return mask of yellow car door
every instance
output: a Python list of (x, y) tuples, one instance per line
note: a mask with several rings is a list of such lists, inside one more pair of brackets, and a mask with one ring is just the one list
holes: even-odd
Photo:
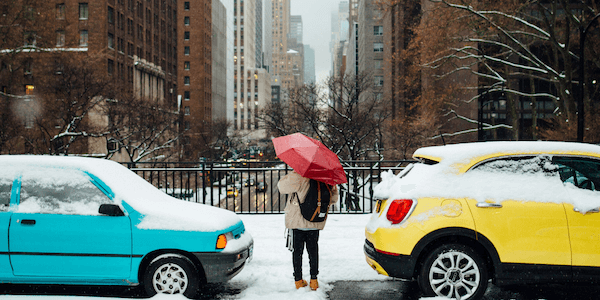
[(553, 160), (555, 164), (559, 166), (559, 170), (560, 176), (564, 183), (572, 204), (565, 204), (565, 210), (569, 226), (569, 231), (572, 250), (572, 262), (575, 279), (583, 279), (587, 280), (596, 278), (600, 278), (600, 272), (596, 269), (588, 267), (600, 267), (600, 165), (600, 161), (596, 159), (581, 157), (555, 157)]
[(540, 194), (546, 185), (530, 185), (527, 179), (538, 176), (555, 186), (551, 188), (563, 190), (562, 183), (556, 176), (552, 178), (548, 176), (548, 170), (543, 169), (549, 165), (550, 157), (516, 157), (512, 156), (488, 161), (467, 172), (483, 172), (481, 173), (471, 173), (492, 181), (496, 180), (493, 185), (498, 191), (492, 194), (501, 196), (507, 195), (515, 196), (514, 200), (477, 200), (471, 199), (467, 201), (475, 222), (476, 231), (488, 238), (493, 244), (498, 253), (501, 262), (507, 264), (525, 264), (529, 266), (517, 265), (519, 267), (527, 267), (534, 265), (559, 266), (571, 266), (571, 252), (567, 220), (563, 203), (546, 203), (523, 198), (521, 194), (511, 194), (509, 190), (530, 189), (529, 193), (535, 194), (535, 189), (540, 189)]

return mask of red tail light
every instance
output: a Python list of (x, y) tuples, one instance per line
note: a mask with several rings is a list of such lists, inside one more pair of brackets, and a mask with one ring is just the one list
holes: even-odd
[(397, 224), (403, 221), (410, 211), (412, 207), (413, 203), (413, 199), (397, 199), (392, 201), (387, 212), (387, 219), (393, 223), (391, 224)]

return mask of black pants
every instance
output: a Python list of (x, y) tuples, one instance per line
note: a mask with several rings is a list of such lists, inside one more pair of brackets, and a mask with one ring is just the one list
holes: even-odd
[(297, 281), (302, 279), (302, 258), (305, 245), (309, 256), (310, 271), (311, 279), (316, 279), (318, 274), (318, 248), (319, 230), (303, 230), (293, 229), (293, 251), (292, 253), (293, 257), (294, 279)]

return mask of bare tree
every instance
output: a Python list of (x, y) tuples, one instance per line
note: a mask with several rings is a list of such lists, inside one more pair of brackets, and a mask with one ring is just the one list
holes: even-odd
[[(544, 138), (575, 139), (575, 125), (577, 118), (576, 102), (583, 95), (587, 114), (594, 112), (590, 99), (596, 96), (599, 88), (593, 83), (594, 78), (587, 77), (584, 95), (579, 94), (580, 72), (579, 42), (580, 32), (598, 12), (598, 3), (591, 1), (564, 1), (560, 0), (540, 1), (471, 1), (431, 0), (423, 5), (420, 25), (415, 30), (415, 37), (407, 48), (417, 55), (422, 76), (437, 84), (473, 92), (457, 101), (443, 96), (439, 98), (446, 102), (436, 113), (442, 118), (470, 122), (474, 128), (495, 130), (501, 126), (512, 131), (511, 139), (523, 138), (523, 131), (530, 128), (530, 138)], [(477, 102), (485, 104), (501, 97), (506, 103), (507, 119), (497, 124), (481, 124), (481, 120), (463, 115), (458, 108), (466, 104)], [(587, 55), (585, 64), (594, 74), (598, 74), (600, 59), (598, 55), (598, 39), (588, 38), (590, 42), (585, 45)], [(476, 79), (458, 86), (452, 84), (455, 78), (475, 75)], [(404, 0), (382, 0), (383, 4), (389, 8), (404, 4)], [(589, 35), (597, 36), (597, 24), (592, 24)], [(586, 140), (591, 141), (597, 139), (597, 133), (586, 134)], [(542, 110), (548, 107), (549, 102), (555, 109), (550, 113)], [(459, 134), (453, 132), (445, 136)]]

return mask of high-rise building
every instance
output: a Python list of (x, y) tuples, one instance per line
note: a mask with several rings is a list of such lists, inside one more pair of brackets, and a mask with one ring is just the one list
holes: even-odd
[(212, 0), (212, 88), (212, 121), (223, 121), (227, 119), (227, 82), (228, 78), (227, 73), (227, 66), (230, 61), (227, 56), (227, 12), (226, 8), (220, 0)]
[[(40, 29), (47, 31), (47, 36), (42, 32), (36, 32), (25, 29), (26, 38), (16, 39), (26, 44), (15, 45), (3, 44), (8, 47), (21, 49), (13, 59), (23, 61), (25, 76), (0, 76), (0, 85), (3, 93), (14, 95), (27, 95), (34, 90), (42, 76), (32, 76), (41, 64), (47, 64), (62, 56), (77, 57), (93, 66), (97, 77), (107, 77), (124, 84), (127, 89), (139, 98), (168, 103), (173, 110), (177, 110), (177, 86), (178, 64), (177, 15), (179, 8), (176, 0), (160, 1), (115, 1), (103, 0), (82, 2), (73, 0), (66, 0), (58, 2), (36, 1), (28, 2), (30, 12), (37, 12), (30, 21), (45, 19), (46, 23)], [(107, 137), (94, 142), (86, 143), (76, 150), (71, 149), (72, 153), (107, 153)], [(1, 55), (2, 66), (20, 63), (16, 61), (3, 61), (12, 57), (9, 55)], [(99, 115), (95, 120), (106, 123), (106, 116)], [(25, 123), (25, 128), (35, 130), (30, 123)], [(28, 24), (13, 24), (25, 28)]]
[(345, 42), (348, 38), (349, 32), (349, 25), (348, 21), (349, 15), (349, 5), (348, 1), (341, 1), (338, 6), (338, 10), (332, 13), (331, 24), (332, 33), (331, 34), (330, 48), (332, 57), (332, 75), (337, 75), (343, 72), (341, 68), (345, 65), (343, 57)]
[(290, 26), (289, 39), (294, 39), (298, 44), (302, 44), (303, 42), (303, 27), (302, 16), (298, 15), (292, 15), (290, 19)]
[(289, 49), (288, 40), (288, 35), (290, 31), (290, 0), (272, 0), (272, 16), (273, 24), (272, 33), (273, 41), (273, 63), (272, 74), (274, 79), (273, 85), (278, 86), (283, 90), (281, 93), (281, 100), (285, 102), (286, 100), (286, 95), (285, 90), (292, 86), (294, 81), (291, 69), (291, 61), (287, 53)]
[(316, 83), (315, 62), (315, 52), (313, 48), (309, 45), (304, 45), (304, 83)]
[(263, 44), (264, 39), (263, 16), (264, 9), (262, 0), (234, 0), (233, 16), (234, 14), (234, 55), (233, 59), (234, 69), (233, 128), (248, 139), (247, 141), (264, 138), (265, 133), (259, 129), (258, 116), (259, 109), (271, 100), (271, 81), (269, 72), (261, 67), (269, 63), (263, 63), (265, 55)]
[(184, 136), (182, 140), (183, 156), (187, 159), (195, 160), (199, 158), (198, 151), (210, 140), (212, 119), (212, 45), (212, 0), (198, 0), (196, 1), (178, 1), (179, 16), (176, 35), (179, 47), (176, 54), (179, 58), (177, 69), (178, 69), (179, 94), (183, 113), (182, 128)]
[(382, 15), (376, 5), (374, 0), (364, 0), (359, 2), (358, 11), (358, 31), (357, 35), (358, 47), (358, 60), (356, 68), (358, 74), (367, 74), (373, 77), (374, 83), (374, 92), (378, 98), (383, 97), (383, 91), (385, 82), (384, 77), (383, 61), (384, 55), (384, 42), (383, 37), (384, 35)]

